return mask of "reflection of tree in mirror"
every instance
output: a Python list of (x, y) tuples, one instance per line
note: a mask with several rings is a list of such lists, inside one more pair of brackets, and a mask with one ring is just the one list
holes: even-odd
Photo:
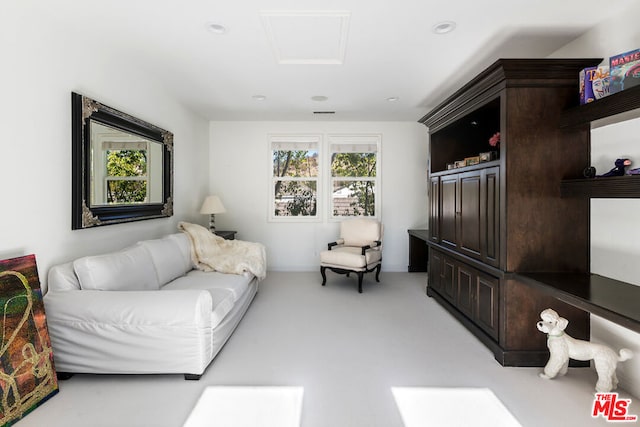
[[(375, 185), (377, 153), (333, 153), (331, 159), (331, 171), (333, 179), (333, 216), (375, 216)], [(348, 180), (338, 180), (334, 178), (361, 178)]]
[(318, 154), (316, 150), (273, 150), (273, 177), (285, 179), (275, 179), (275, 216), (315, 216), (317, 212), (317, 205), (316, 198), (317, 194)]
[(111, 150), (107, 152), (107, 202), (111, 204), (122, 203), (144, 203), (147, 199), (147, 155), (146, 150)]

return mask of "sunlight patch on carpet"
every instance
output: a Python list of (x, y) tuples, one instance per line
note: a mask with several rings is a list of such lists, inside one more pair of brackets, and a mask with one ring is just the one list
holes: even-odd
[(276, 387), (266, 386), (262, 387), (212, 386), (205, 389), (183, 427), (253, 427), (257, 426), (268, 427), (299, 427), (301, 418), (303, 395), (304, 388), (300, 387)]
[(392, 391), (403, 420), (405, 427), (420, 427), (428, 425), (449, 427), (453, 426), (496, 427), (522, 427), (516, 419), (489, 388), (435, 388), (413, 387), (392, 387)]

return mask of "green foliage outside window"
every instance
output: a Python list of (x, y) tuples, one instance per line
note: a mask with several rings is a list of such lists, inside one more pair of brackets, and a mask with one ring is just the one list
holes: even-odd
[(317, 180), (307, 180), (303, 178), (316, 178), (318, 174), (318, 154), (316, 150), (273, 150), (273, 176), (277, 178), (289, 178), (287, 179), (276, 179), (274, 191), (275, 199), (275, 216), (315, 216), (317, 212)]
[[(107, 152), (107, 202), (111, 204), (126, 203), (144, 203), (147, 199), (147, 154), (146, 150), (111, 150)], [(121, 177), (124, 179), (117, 179)]]
[(377, 158), (376, 153), (350, 153), (333, 153), (331, 160), (331, 169), (332, 177), (337, 178), (354, 178), (349, 180), (333, 180), (333, 188), (334, 192), (344, 189), (348, 195), (349, 203), (348, 207), (344, 206), (340, 206), (340, 198), (336, 197), (333, 198), (333, 216), (375, 216), (375, 183)]

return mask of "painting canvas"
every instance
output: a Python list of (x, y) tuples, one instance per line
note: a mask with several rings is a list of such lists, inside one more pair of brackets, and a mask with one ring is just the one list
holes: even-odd
[(13, 424), (58, 392), (58, 387), (53, 360), (53, 355), (47, 327), (35, 256), (29, 255), (0, 261), (0, 387), (2, 392), (0, 410), (0, 426), (5, 427)]

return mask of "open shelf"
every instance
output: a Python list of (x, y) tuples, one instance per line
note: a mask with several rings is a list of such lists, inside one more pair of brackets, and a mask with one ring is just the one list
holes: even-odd
[(599, 198), (640, 198), (640, 175), (627, 175), (618, 177), (609, 177), (585, 179), (574, 179), (561, 181), (561, 197), (568, 197)]
[(626, 113), (640, 108), (640, 85), (638, 85), (593, 102), (568, 109), (562, 114), (559, 125), (562, 128), (584, 125), (619, 114)]
[(637, 286), (595, 274), (585, 273), (519, 273), (514, 275), (517, 280), (534, 287), (566, 303), (604, 318), (636, 332), (640, 332), (640, 286)]

